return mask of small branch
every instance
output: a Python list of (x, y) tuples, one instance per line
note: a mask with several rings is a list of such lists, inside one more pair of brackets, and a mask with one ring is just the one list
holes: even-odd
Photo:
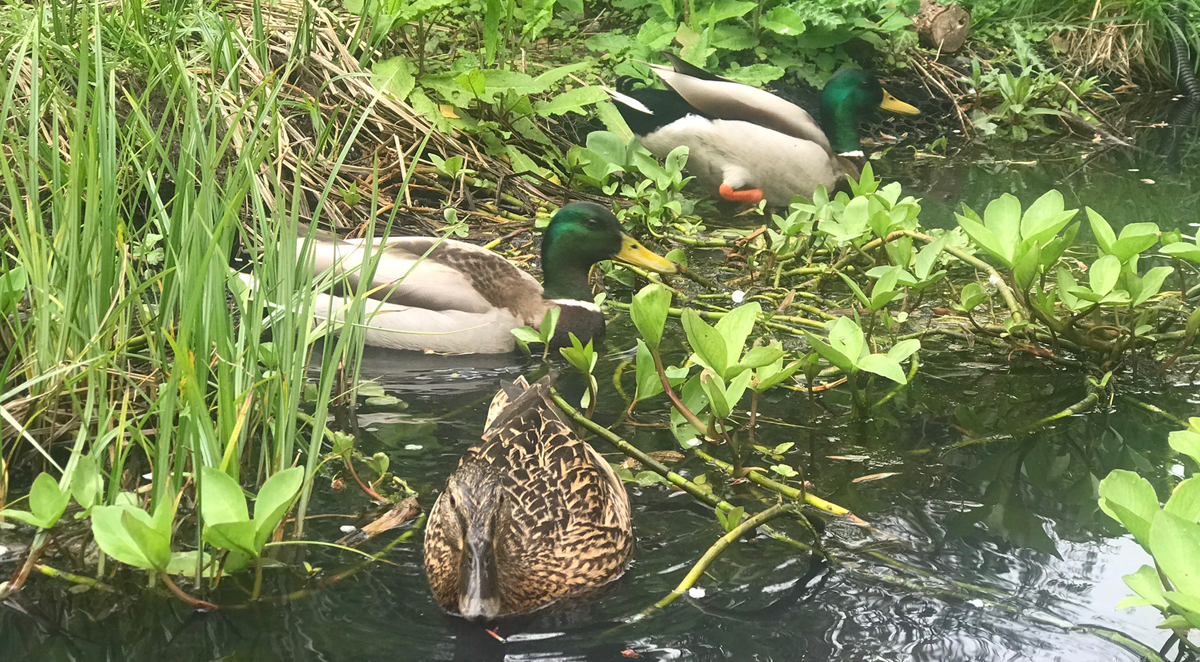
[[(848, 509), (804, 491), (774, 480), (755, 470), (751, 470), (746, 473), (746, 477), (752, 482), (792, 499), (801, 500), (810, 505), (829, 514), (840, 517), (844, 517), (856, 524), (865, 526), (868, 524)], [(733, 468), (730, 464), (718, 459), (702, 450), (696, 448), (695, 453), (701, 458), (733, 476)]]
[(778, 504), (765, 510), (746, 520), (717, 540), (696, 563), (674, 590), (655, 604), (652, 609), (659, 609), (664, 608), (690, 589), (711, 564), (732, 544), (747, 533), (776, 518), (791, 514), (798, 514), (798, 504)]
[(175, 584), (169, 574), (161, 572), (160, 577), (168, 589), (179, 599), (195, 609), (213, 611), (219, 609), (218, 605), (205, 601), (190, 595), (185, 592)]
[(110, 593), (114, 593), (117, 591), (109, 585), (92, 578), (71, 573), (41, 564), (34, 564), (33, 569), (45, 576), (64, 580), (74, 584), (88, 587)]

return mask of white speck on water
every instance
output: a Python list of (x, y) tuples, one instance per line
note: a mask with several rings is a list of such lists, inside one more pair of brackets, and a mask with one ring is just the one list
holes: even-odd
[(349, 534), (354, 532), (357, 530), (355, 526), (349, 525), (344, 525), (340, 527), (340, 531), (344, 534)]
[(403, 449), (410, 451), (420, 450), (424, 447), (419, 444), (407, 444)]
[(685, 446), (693, 448), (701, 445), (702, 442), (697, 438), (694, 437), (684, 442)]
[(0, 557), (1, 557), (8, 553), (8, 548), (2, 545), (0, 545)]
[(1136, 168), (1130, 168), (1129, 167), (1128, 172), (1140, 172), (1140, 169)]
[(998, 274), (993, 273), (989, 278), (989, 283), (994, 286), (999, 286), (1002, 281)]
[(980, 599), (974, 599), (969, 601), (969, 604), (977, 608), (983, 608), (985, 605), (984, 601)]
[(693, 587), (688, 590), (688, 596), (694, 599), (699, 599), (703, 598), (706, 594), (706, 590), (701, 587)]
[(745, 292), (741, 290), (737, 290), (732, 293), (731, 297), (734, 304), (740, 304), (744, 300), (745, 296)]

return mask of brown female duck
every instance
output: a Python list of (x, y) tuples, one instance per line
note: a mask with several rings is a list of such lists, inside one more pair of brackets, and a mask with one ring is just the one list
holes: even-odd
[(493, 398), (482, 440), (466, 452), (430, 512), (424, 543), (426, 570), (435, 600), (447, 610), (472, 620), (489, 620), (528, 613), (565, 598), (578, 596), (613, 581), (622, 574), (632, 553), (630, 509), (625, 487), (605, 459), (578, 437), (549, 398), (549, 377), (531, 386), (521, 377), (511, 387), (507, 386)]

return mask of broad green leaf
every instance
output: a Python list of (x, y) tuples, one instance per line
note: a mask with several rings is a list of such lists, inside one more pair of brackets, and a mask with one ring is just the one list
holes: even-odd
[(1121, 272), (1121, 260), (1114, 255), (1103, 255), (1092, 264), (1088, 272), (1090, 289), (1095, 293), (1101, 296), (1106, 295), (1112, 291), (1116, 284)]
[(781, 35), (797, 35), (803, 33), (806, 29), (806, 22), (797, 10), (785, 5), (780, 5), (774, 7), (769, 11), (760, 16), (759, 23), (761, 27)]
[(1021, 225), (1021, 236), (1025, 241), (1038, 243), (1044, 245), (1054, 237), (1076, 214), (1078, 210), (1065, 210), (1062, 194), (1052, 188), (1036, 200), (1023, 214)]
[(978, 283), (970, 283), (963, 287), (960, 293), (960, 299), (962, 308), (966, 311), (971, 311), (988, 298), (982, 288)]
[(898, 362), (902, 362), (920, 349), (921, 343), (919, 339), (913, 338), (900, 341), (887, 351), (887, 356)]
[(170, 575), (194, 577), (199, 560), (202, 576), (211, 578), (216, 576), (217, 566), (214, 562), (212, 555), (194, 550), (184, 552), (173, 552), (164, 572)]
[(1174, 271), (1173, 267), (1162, 266), (1151, 268), (1141, 279), (1140, 291), (1133, 294), (1132, 304), (1137, 307), (1159, 293), (1166, 278), (1170, 276)]
[(203, 538), (210, 544), (221, 549), (241, 552), (257, 559), (261, 552), (261, 548), (256, 547), (257, 528), (254, 522), (249, 520), (243, 521), (233, 521), (206, 525), (203, 531)]
[(1178, 452), (1188, 456), (1200, 467), (1200, 433), (1190, 430), (1180, 430), (1169, 433), (1169, 443), (1172, 448)]
[(12, 313), (23, 296), (27, 281), (26, 271), (23, 266), (18, 265), (0, 275), (0, 317), (6, 316)]
[(1178, 591), (1200, 596), (1200, 544), (1200, 524), (1182, 519), (1176, 515), (1159, 510), (1154, 516), (1149, 535), (1149, 549), (1153, 555), (1156, 563)]
[(871, 354), (862, 358), (858, 363), (858, 368), (887, 378), (899, 384), (906, 384), (907, 380), (906, 376), (899, 362), (894, 359), (882, 354)]
[(1018, 289), (1027, 292), (1038, 275), (1038, 270), (1041, 263), (1040, 246), (1037, 242), (1022, 243), (1019, 248), (1013, 264), (1013, 277)]
[(714, 25), (722, 21), (743, 16), (757, 7), (758, 3), (741, 0), (714, 0), (708, 7), (707, 11), (697, 10), (700, 19), (708, 25)]
[(242, 489), (234, 479), (215, 467), (201, 467), (200, 511), (206, 524), (211, 525), (223, 523), (249, 521), (250, 517)]
[[(1197, 522), (1200, 518), (1200, 475), (1196, 475), (1179, 483), (1164, 506), (1163, 510), (1190, 522)], [(1199, 555), (1200, 550), (1196, 550)]]
[(1135, 255), (1148, 249), (1158, 242), (1159, 228), (1155, 223), (1142, 222), (1129, 224), (1123, 227), (1118, 238), (1112, 245), (1112, 253), (1123, 262), (1127, 262)]
[(843, 212), (841, 221), (845, 232), (845, 238), (838, 237), (839, 240), (844, 241), (858, 237), (868, 230), (869, 226), (870, 210), (869, 199), (865, 197), (857, 197), (850, 201), (846, 206)]
[(728, 351), (728, 362), (733, 363), (741, 354), (746, 342), (761, 311), (760, 306), (756, 301), (738, 306), (725, 315), (716, 322), (715, 328), (725, 340), (725, 345)]
[(861, 304), (869, 308), (871, 305), (871, 300), (863, 290), (848, 276), (844, 272), (839, 272), (838, 274), (851, 290)]
[(950, 237), (949, 233), (943, 235), (923, 248), (918, 253), (914, 265), (915, 274), (917, 279), (922, 280), (928, 279), (937, 259), (948, 242)]
[(121, 563), (149, 570), (154, 569), (154, 565), (141, 548), (131, 533), (127, 531), (122, 516), (128, 512), (131, 517), (142, 519), (148, 525), (150, 516), (140, 509), (123, 505), (119, 506), (98, 506), (94, 508), (90, 519), (94, 538), (97, 544), (104, 553)]
[(1003, 245), (993, 232), (981, 223), (960, 214), (955, 214), (959, 224), (973, 242), (989, 254), (1003, 262), (1007, 267), (1011, 262), (1007, 256)]
[(1187, 242), (1180, 242), (1163, 246), (1160, 250), (1161, 253), (1176, 257), (1187, 259), (1194, 262), (1200, 262), (1200, 246)]
[(291, 507), (293, 500), (297, 497), (304, 482), (304, 468), (294, 467), (276, 473), (266, 480), (260, 490), (255, 503), (254, 520), (257, 528), (256, 547), (261, 548)]
[(1102, 250), (1107, 254), (1112, 253), (1113, 247), (1117, 240), (1116, 236), (1108, 222), (1098, 213), (1089, 207), (1086, 210), (1093, 233)]
[(537, 102), (533, 108), (537, 114), (543, 116), (561, 115), (570, 112), (584, 114), (584, 108), (591, 105), (607, 99), (608, 95), (601, 86), (584, 86), (567, 91), (557, 95), (548, 101)]
[(543, 342), (540, 335), (537, 331), (527, 326), (512, 329), (511, 331), (512, 335), (520, 341), (528, 345)]
[(77, 503), (85, 509), (89, 509), (95, 505), (103, 495), (104, 483), (100, 470), (96, 462), (90, 455), (80, 455), (72, 474), (71, 481), (71, 492)]
[(1194, 593), (1187, 593), (1179, 591), (1170, 591), (1163, 594), (1165, 599), (1175, 611), (1177, 611), (1187, 622), (1193, 628), (1200, 628), (1200, 594)]
[(1079, 310), (1081, 307), (1081, 302), (1079, 297), (1074, 292), (1078, 287), (1073, 275), (1067, 268), (1060, 266), (1057, 270), (1057, 291), (1062, 302), (1071, 310)]
[[(1165, 608), (1168, 604), (1163, 596), (1163, 587), (1157, 571), (1152, 566), (1143, 565), (1134, 573), (1124, 576), (1123, 580), (1127, 586), (1140, 596), (1146, 605), (1151, 605)], [(1118, 605), (1118, 609), (1125, 607)]]
[(376, 88), (401, 102), (406, 102), (415, 85), (415, 80), (411, 64), (406, 56), (399, 56), (376, 62), (371, 67), (372, 72), (371, 81)]
[(1119, 469), (1113, 471), (1100, 482), (1099, 489), (1099, 506), (1108, 515), (1122, 524), (1144, 548), (1148, 545), (1151, 522), (1160, 510), (1157, 494), (1150, 482), (1133, 472)]
[(719, 375), (713, 371), (706, 369), (700, 375), (702, 389), (708, 398), (710, 409), (717, 418), (724, 420), (728, 418), (731, 412), (732, 405), (727, 401), (725, 386)]
[(636, 354), (636, 384), (635, 401), (644, 401), (663, 392), (663, 387), (652, 356), (643, 339), (638, 339)]
[(121, 523), (131, 539), (136, 545), (152, 569), (164, 573), (171, 558), (170, 539), (157, 530), (136, 514), (145, 511), (130, 509), (121, 511)]
[(989, 203), (984, 212), (984, 224), (993, 234), (1001, 247), (1003, 259), (1007, 265), (1013, 264), (1016, 249), (1019, 239), (1021, 212), (1020, 202), (1015, 196), (1006, 193)]
[(646, 286), (633, 297), (630, 312), (631, 318), (648, 347), (652, 350), (657, 350), (661, 341), (671, 299), (671, 292), (665, 286), (655, 283)]
[(859, 325), (849, 318), (840, 317), (829, 326), (829, 345), (842, 354), (852, 363), (857, 364), (858, 360), (867, 353), (864, 335)]
[(853, 373), (855, 369), (855, 362), (850, 360), (841, 352), (809, 332), (803, 331), (809, 343), (818, 354), (847, 375)]
[(738, 366), (744, 369), (756, 369), (773, 364), (783, 359), (784, 351), (778, 343), (772, 341), (771, 345), (754, 347), (749, 350), (738, 364)]
[(750, 383), (753, 375), (750, 371), (745, 371), (731, 379), (725, 391), (725, 395), (726, 401), (731, 409), (736, 408), (739, 404), (744, 395), (746, 390)]
[(30, 510), (42, 523), (41, 528), (50, 528), (60, 519), (70, 500), (70, 493), (60, 488), (57, 481), (47, 473), (43, 472), (36, 477), (32, 486), (29, 498)]
[(763, 392), (791, 378), (800, 368), (802, 364), (801, 361), (793, 361), (785, 366), (782, 365), (782, 359), (773, 365), (769, 373), (764, 375), (762, 370), (756, 375), (759, 380), (756, 390)]
[(682, 316), (683, 326), (690, 345), (701, 363), (721, 375), (725, 373), (728, 366), (728, 359), (729, 353), (727, 344), (721, 333), (703, 321), (699, 315), (693, 309), (684, 309)]

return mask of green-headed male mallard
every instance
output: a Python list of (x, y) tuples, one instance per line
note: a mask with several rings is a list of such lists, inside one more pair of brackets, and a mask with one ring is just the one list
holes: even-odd
[[(561, 310), (552, 346), (567, 346), (572, 332), (584, 343), (602, 338), (606, 321), (593, 301), (588, 272), (596, 262), (614, 258), (658, 273), (675, 273), (677, 266), (647, 249), (623, 231), (617, 218), (607, 208), (592, 202), (573, 202), (561, 207), (544, 231), (541, 250), (544, 286), (498, 254), (467, 242), (429, 237), (396, 237), (371, 240), (370, 259), (378, 258), (370, 299), (366, 305), (365, 342), (380, 347), (448, 353), (503, 353), (516, 349), (512, 330), (522, 326), (538, 327), (547, 311), (554, 306)], [(356, 286), (366, 251), (366, 239), (312, 238), (315, 273), (333, 269), (346, 275), (349, 282)], [(341, 318), (348, 303), (347, 298), (325, 293), (317, 297), (315, 314), (318, 319)]]
[(581, 596), (621, 576), (633, 551), (630, 508), (625, 488), (607, 461), (577, 436), (549, 397), (550, 378), (544, 378), (530, 387), (523, 377), (494, 397), (481, 441), (466, 452), (430, 511), (424, 540), (425, 566), (435, 601), (447, 610), (472, 620), (490, 620), (529, 613), (562, 599)]
[(796, 194), (810, 198), (819, 184), (831, 192), (847, 175), (857, 178), (861, 172), (854, 158), (862, 156), (857, 126), (867, 112), (877, 108), (900, 114), (919, 114), (918, 109), (887, 94), (877, 79), (860, 69), (842, 70), (829, 79), (821, 94), (820, 125), (803, 108), (763, 90), (715, 76), (664, 53), (675, 67), (649, 65), (669, 89), (644, 89), (610, 93), (627, 124), (649, 151), (661, 159), (681, 144), (690, 148), (686, 167), (703, 188), (728, 200), (752, 203), (765, 199), (772, 205), (785, 207)]

